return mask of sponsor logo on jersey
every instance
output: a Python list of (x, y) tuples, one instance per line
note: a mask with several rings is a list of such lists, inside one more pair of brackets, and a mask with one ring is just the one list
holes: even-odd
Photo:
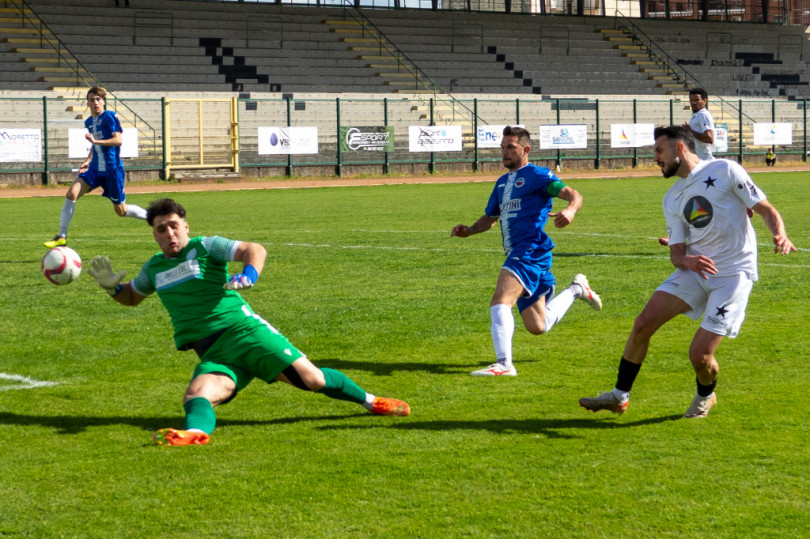
[(202, 278), (201, 269), (198, 260), (188, 260), (173, 268), (156, 274), (155, 279), (155, 286), (157, 290), (162, 290), (176, 285), (191, 279), (198, 279)]
[(712, 206), (708, 200), (701, 196), (694, 196), (688, 200), (683, 208), (683, 217), (690, 225), (696, 228), (704, 228), (712, 221), (713, 215), (713, 210)]
[(521, 199), (520, 198), (516, 199), (512, 199), (504, 202), (500, 205), (500, 210), (502, 214), (504, 213), (518, 211), (521, 209)]

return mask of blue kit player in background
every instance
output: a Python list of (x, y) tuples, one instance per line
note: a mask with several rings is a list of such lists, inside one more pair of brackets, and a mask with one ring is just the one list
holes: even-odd
[[(551, 271), (553, 242), (543, 229), (549, 217), (553, 218), (556, 228), (562, 228), (571, 223), (582, 204), (582, 197), (577, 191), (563, 184), (548, 168), (536, 166), (529, 163), (531, 141), (529, 132), (523, 128), (507, 126), (504, 130), (501, 146), (503, 163), (509, 172), (498, 179), (491, 195), (484, 214), (471, 226), (460, 224), (452, 228), (451, 235), (463, 238), (490, 230), (496, 222), (500, 222), (506, 260), (501, 270), (490, 305), (491, 333), (497, 361), (488, 367), (472, 372), (473, 376), (517, 376), (512, 360), (512, 341), (515, 325), (512, 308), (517, 305), (525, 326), (533, 334), (538, 335), (548, 332), (561, 319), (577, 298), (582, 299), (597, 311), (602, 307), (601, 299), (590, 287), (585, 275), (577, 274), (570, 285), (555, 297), (555, 278)], [(551, 212), (554, 197), (564, 199), (569, 204), (558, 212)]]
[(88, 132), (85, 137), (92, 145), (88, 156), (79, 169), (79, 175), (67, 191), (61, 214), (59, 232), (52, 240), (44, 242), (44, 247), (51, 248), (67, 244), (68, 229), (73, 216), (78, 198), (98, 187), (103, 187), (103, 195), (112, 202), (116, 214), (122, 217), (134, 217), (142, 220), (146, 220), (146, 211), (139, 206), (126, 204), (124, 189), (125, 174), (120, 157), (120, 148), (123, 141), (121, 125), (115, 113), (105, 110), (106, 102), (106, 92), (103, 88), (93, 87), (87, 93), (87, 100), (92, 116), (84, 122)]

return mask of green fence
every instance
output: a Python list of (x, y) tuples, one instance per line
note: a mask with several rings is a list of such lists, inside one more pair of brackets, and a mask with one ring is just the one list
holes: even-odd
[[(465, 110), (455, 110), (448, 102), (425, 98), (294, 98), (240, 99), (238, 103), (239, 163), (242, 175), (274, 175), (390, 173), (402, 170), (433, 172), (450, 167), (471, 171), (480, 170), (484, 164), (501, 162), (498, 148), (481, 148), (477, 136), (479, 126), (522, 123), (536, 138), (541, 125), (575, 124), (587, 126), (587, 148), (574, 150), (539, 150), (536, 141), (532, 156), (533, 162), (581, 168), (609, 168), (635, 166), (652, 159), (652, 147), (611, 148), (611, 124), (624, 123), (683, 124), (692, 114), (685, 99), (478, 99), (458, 99)], [(89, 113), (77, 102), (61, 98), (0, 98), (0, 145), (8, 129), (41, 129), (42, 160), (37, 162), (0, 162), (0, 175), (41, 175), (42, 184), (67, 180), (82, 161), (68, 156), (68, 130), (83, 127), (83, 117)], [(769, 147), (753, 145), (754, 123), (792, 123), (792, 144), (775, 147), (781, 162), (808, 160), (807, 100), (725, 100), (711, 97), (708, 105), (717, 123), (728, 127), (728, 151), (718, 155), (742, 162), (763, 158)], [(138, 157), (124, 159), (130, 179), (160, 178), (165, 167), (165, 148), (172, 146), (172, 171), (182, 171), (183, 140), (199, 138), (193, 128), (172, 127), (172, 140), (165, 140), (163, 99), (126, 99), (126, 107), (111, 99), (107, 108), (117, 111), (124, 127), (138, 128)], [(317, 128), (318, 153), (299, 155), (263, 155), (259, 153), (259, 127), (309, 126)], [(463, 143), (461, 152), (410, 152), (408, 138), (409, 126), (444, 126), (461, 125)], [(383, 151), (354, 151), (339, 144), (340, 133), (353, 126), (388, 127), (394, 141)], [(207, 155), (230, 151), (230, 147), (206, 147)], [(472, 121), (466, 109), (474, 111)]]

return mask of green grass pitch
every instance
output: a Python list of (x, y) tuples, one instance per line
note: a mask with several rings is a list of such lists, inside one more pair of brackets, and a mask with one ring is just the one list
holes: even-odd
[[(254, 383), (229, 404), (218, 408), (218, 424), (208, 447), (162, 448), (150, 444), (152, 430), (181, 425), (183, 393), (197, 356), (173, 350), (169, 319), (156, 297), (130, 309), (112, 302), (86, 273), (70, 286), (54, 287), (39, 272), (42, 244), (57, 227), (62, 198), (3, 199), (0, 209), (0, 537), (505, 537), (806, 537), (810, 526), (808, 427), (810, 262), (810, 190), (806, 173), (770, 173), (753, 177), (786, 219), (788, 234), (801, 251), (786, 257), (773, 255), (768, 233), (757, 216), (761, 281), (755, 285), (741, 335), (719, 347), (718, 404), (706, 420), (682, 420), (696, 388), (686, 351), (697, 324), (682, 316), (660, 330), (637, 380), (628, 412), (620, 417), (589, 413), (576, 400), (612, 388), (620, 355), (634, 319), (656, 286), (672, 271), (667, 251), (654, 240), (666, 232), (660, 202), (671, 181), (660, 178), (567, 181), (584, 195), (584, 207), (569, 228), (549, 231), (556, 242), (554, 272), (563, 287), (578, 271), (586, 274), (606, 305), (598, 314), (579, 301), (547, 336), (530, 336), (518, 321), (513, 350), (519, 375), (516, 379), (476, 379), (468, 372), (492, 362), (488, 305), (502, 258), (498, 229), (467, 239), (449, 238), (451, 226), (479, 218), (493, 184), (417, 185), (171, 194), (186, 206), (192, 235), (218, 235), (263, 243), (270, 255), (258, 285), (243, 296), (318, 365), (341, 369), (371, 393), (402, 398), (413, 406), (409, 418), (374, 417), (355, 405), (277, 385)], [(79, 201), (69, 240), (87, 264), (93, 255), (104, 254), (131, 278), (158, 248), (144, 222), (115, 217), (108, 200), (91, 196)], [(130, 201), (144, 206), (159, 195), (130, 195)]]

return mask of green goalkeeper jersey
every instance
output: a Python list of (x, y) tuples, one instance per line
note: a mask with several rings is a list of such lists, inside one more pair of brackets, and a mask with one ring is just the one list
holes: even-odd
[(158, 253), (145, 263), (137, 277), (131, 283), (133, 290), (144, 297), (156, 292), (169, 314), (174, 328), (174, 340), (178, 349), (226, 328), (246, 323), (245, 310), (252, 312), (238, 292), (223, 289), (223, 285), (228, 281), (228, 262), (234, 260), (234, 254), (240, 242), (216, 236), (199, 236), (191, 239), (176, 258), (168, 258), (162, 253)]

